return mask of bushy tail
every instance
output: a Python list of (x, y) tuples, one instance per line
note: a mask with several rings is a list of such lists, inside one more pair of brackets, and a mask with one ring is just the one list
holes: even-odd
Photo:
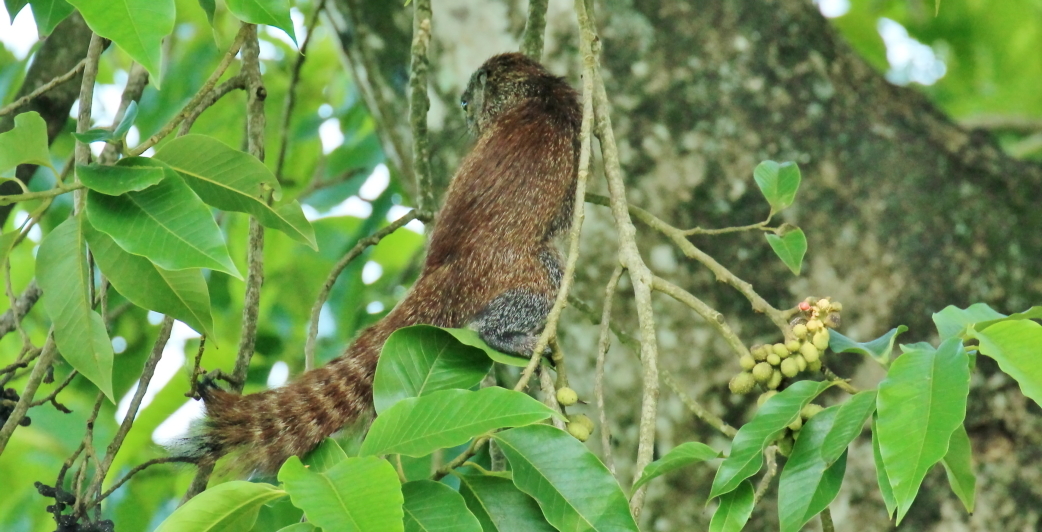
[(288, 457), (309, 452), (326, 437), (372, 412), (372, 385), (378, 352), (360, 337), (348, 353), (324, 366), (305, 373), (297, 380), (282, 387), (251, 395), (239, 395), (211, 387), (202, 393), (206, 409), (206, 418), (191, 436), (175, 445), (172, 452), (177, 455), (212, 461), (226, 454), (235, 454), (234, 468), (273, 474)]

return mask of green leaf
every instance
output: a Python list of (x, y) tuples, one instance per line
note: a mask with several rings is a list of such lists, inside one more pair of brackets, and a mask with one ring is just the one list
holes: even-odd
[(968, 513), (972, 514), (974, 510), (976, 479), (973, 469), (972, 449), (970, 441), (964, 425), (960, 425), (952, 434), (949, 444), (948, 451), (942, 461), (951, 487), (953, 491), (964, 505)]
[(897, 336), (908, 330), (907, 326), (901, 324), (877, 339), (867, 342), (859, 343), (833, 330), (830, 331), (829, 342), (829, 348), (834, 352), (839, 353), (846, 352), (857, 353), (871, 357), (884, 366), (888, 365), (890, 361), (890, 356)]
[(230, 257), (221, 232), (208, 209), (177, 174), (165, 168), (166, 177), (156, 185), (137, 192), (129, 192), (120, 196), (109, 196), (93, 191), (88, 192), (86, 213), (91, 224), (97, 229), (109, 235), (124, 249), (133, 254), (144, 256), (164, 269), (173, 270), (196, 268), (209, 268), (221, 271), (242, 279)]
[(236, 150), (209, 136), (190, 134), (175, 139), (165, 144), (153, 157), (168, 164), (180, 173), (203, 201), (222, 210), (247, 213), (255, 216), (262, 225), (285, 233), (292, 238), (317, 249), (313, 227), (305, 218), (299, 204), (293, 201), (272, 209), (262, 197), (264, 190), (271, 190), (273, 198), (277, 200), (281, 197), (281, 189), (275, 177), (261, 161), (249, 154)]
[(74, 8), (65, 0), (30, 0), (29, 3), (32, 7), (33, 16), (39, 33), (42, 36), (50, 35), (56, 26), (69, 15), (71, 14)]
[(754, 491), (751, 481), (745, 480), (740, 483), (736, 489), (721, 496), (719, 505), (712, 518), (708, 532), (738, 532), (742, 530), (750, 517), (754, 506)]
[(214, 17), (216, 9), (216, 0), (198, 0), (199, 5), (204, 11), (207, 17), (207, 20), (212, 27), (214, 23)]
[(887, 474), (880, 450), (878, 435), (878, 416), (874, 414), (872, 426), (872, 439), (874, 460), (876, 471), (878, 485), (887, 510), (888, 516), (892, 518), (897, 507), (897, 502)]
[(171, 271), (160, 268), (144, 257), (127, 253), (108, 236), (85, 223), (83, 230), (92, 254), (101, 270), (119, 293), (138, 306), (164, 314), (180, 320), (198, 332), (214, 338), (208, 287), (200, 269), (191, 269)]
[(0, 237), (0, 267), (6, 262), (9, 255), (14, 246), (14, 243), (20, 233), (19, 228), (13, 228), (1, 236)]
[(296, 44), (296, 39), (293, 25), (290, 15), (290, 7), (289, 2), (282, 0), (226, 0), (226, 4), (230, 12), (244, 22), (255, 24), (264, 24), (281, 29), (287, 33)]
[(378, 363), (373, 386), (374, 401), (377, 414), (382, 413), (401, 399), (421, 396), (444, 389), (467, 389), (479, 383), (492, 366), (492, 361), (479, 349), (462, 344), (449, 333), (439, 328), (427, 325), (418, 325), (400, 329), (391, 334), (384, 345)]
[(495, 362), (517, 367), (526, 367), (530, 360), (528, 357), (522, 357), (503, 353), (490, 347), (482, 340), (477, 332), (471, 329), (453, 328), (443, 328), (443, 329), (465, 345), (471, 346), (480, 349), (485, 352), (487, 356)]
[(1030, 320), (1000, 321), (981, 331), (973, 331), (970, 335), (979, 341), (978, 350), (983, 354), (996, 360), (1002, 370), (1016, 380), (1023, 394), (1042, 406), (1042, 351), (1042, 325)]
[(797, 532), (811, 519), (826, 508), (835, 498), (841, 486), (846, 467), (846, 449), (831, 466), (824, 461), (820, 449), (826, 437), (830, 433), (840, 407), (834, 406), (822, 411), (806, 422), (800, 432), (792, 452), (780, 476), (778, 492), (778, 507), (781, 532)]
[(124, 116), (113, 132), (113, 138), (120, 139), (129, 132), (138, 114), (138, 106), (136, 101), (132, 100), (125, 111)]
[(54, 337), (58, 349), (66, 361), (92, 382), (113, 402), (112, 377), (113, 351), (103, 318), (92, 309), (89, 291), (91, 280), (87, 262), (84, 238), (78, 217), (68, 219), (49, 233), (40, 244), (36, 260), (37, 279), (44, 292), (44, 307), (54, 326)]
[(4, 133), (0, 133), (0, 175), (22, 164), (33, 164), (53, 168), (50, 162), (46, 122), (36, 111), (18, 114), (14, 118), (14, 128)]
[(309, 471), (296, 456), (288, 458), (278, 473), (278, 479), (283, 483), (295, 506), (304, 510), (309, 521), (322, 528), (324, 532), (334, 532), (403, 531), (403, 499), (400, 483), (393, 467), (388, 461), (373, 457), (348, 458), (324, 472)]
[(860, 435), (865, 423), (875, 411), (876, 405), (876, 390), (868, 390), (856, 394), (841, 405), (830, 430), (824, 438), (820, 449), (821, 457), (826, 465), (831, 465), (844, 453), (851, 442)]
[(734, 491), (742, 481), (756, 473), (763, 466), (762, 451), (773, 441), (800, 415), (800, 409), (832, 385), (828, 382), (798, 381), (773, 397), (758, 409), (757, 414), (752, 420), (741, 427), (733, 440), (729, 457), (721, 464), (714, 479), (709, 499)]
[(460, 484), (459, 490), (472, 514), (478, 519), (484, 532), (510, 532), (515, 531), (538, 532), (553, 532), (557, 531), (545, 519), (536, 501), (518, 489), (511, 479), (492, 475), (459, 474)]
[(465, 443), (475, 436), (506, 427), (516, 427), (538, 422), (551, 416), (561, 416), (545, 405), (523, 393), (498, 387), (488, 387), (475, 392), (464, 390), (443, 390), (421, 397), (401, 400), (375, 419), (358, 453), (362, 456), (396, 453), (414, 457), (424, 456), (438, 449), (453, 447)]
[(765, 234), (766, 239), (776, 254), (791, 271), (796, 275), (800, 274), (803, 259), (807, 250), (807, 242), (806, 237), (802, 230), (789, 224), (785, 224), (776, 232), (779, 234)]
[(965, 309), (960, 309), (951, 305), (932, 315), (932, 317), (942, 341), (955, 336), (961, 336), (966, 331), (967, 327), (979, 322), (1004, 318), (1005, 316), (983, 303), (977, 303)]
[(312, 532), (320, 530), (312, 524), (308, 522), (301, 522), (281, 528), (276, 532)]
[(760, 163), (754, 170), (754, 179), (770, 205), (772, 214), (779, 212), (792, 204), (801, 180), (800, 170), (794, 162), (779, 163), (768, 160)]
[(1034, 306), (1023, 312), (1017, 313), (1004, 317), (978, 322), (973, 324), (974, 328), (979, 331), (983, 330), (995, 324), (1003, 321), (1022, 320), (1038, 320), (1042, 319), (1042, 306)]
[(603, 464), (580, 442), (565, 432), (548, 425), (533, 425), (497, 433), (493, 436), (511, 465), (514, 484), (537, 501), (547, 521), (559, 530), (580, 531), (590, 530), (603, 531), (638, 530), (629, 510), (627, 500), (615, 479)]
[(72, 135), (78, 140), (88, 144), (98, 142), (103, 142), (111, 140), (114, 138), (111, 131), (105, 128), (93, 128), (81, 133), (73, 132)]
[(482, 532), (481, 524), (468, 509), (461, 495), (447, 485), (429, 480), (419, 480), (404, 484), (402, 488), (405, 532)]
[(164, 168), (155, 165), (149, 166), (150, 159), (142, 157), (133, 157), (120, 160), (115, 166), (88, 165), (76, 165), (76, 176), (86, 186), (92, 190), (111, 196), (118, 196), (128, 192), (143, 190), (160, 182), (165, 176)]
[(336, 441), (327, 437), (318, 446), (303, 457), (302, 463), (310, 468), (310, 471), (321, 473), (326, 471), (338, 464), (348, 457)]
[(108, 1), (86, 0), (70, 0), (70, 3), (78, 9), (90, 28), (99, 35), (113, 41), (149, 72), (151, 81), (159, 90), (160, 84), (162, 49), (161, 44), (164, 37), (173, 31), (175, 20), (175, 0), (122, 0)]
[(178, 508), (158, 526), (155, 532), (178, 532), (190, 530), (194, 532), (215, 532), (237, 530), (244, 530), (239, 526), (244, 526), (247, 531), (252, 526), (262, 505), (285, 496), (286, 492), (268, 484), (239, 481), (230, 481), (207, 489)]
[(672, 449), (664, 456), (646, 466), (640, 478), (633, 486), (633, 491), (653, 479), (664, 474), (691, 464), (722, 457), (721, 453), (700, 442), (686, 442)]
[(926, 472), (946, 455), (951, 435), (964, 420), (969, 389), (969, 371), (967, 354), (958, 338), (949, 338), (935, 350), (924, 344), (896, 359), (891, 366), (886, 379), (880, 383), (877, 400), (878, 420), (877, 424), (880, 451), (897, 503), (897, 523), (901, 521), (913, 502)]
[(5, 5), (10, 21), (13, 21), (24, 6), (28, 4), (28, 0), (5, 0)]

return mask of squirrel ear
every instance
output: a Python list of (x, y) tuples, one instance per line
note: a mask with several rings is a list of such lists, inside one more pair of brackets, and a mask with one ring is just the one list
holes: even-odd
[(483, 69), (478, 72), (478, 82), (482, 85), (484, 85), (487, 81), (487, 73), (488, 72)]

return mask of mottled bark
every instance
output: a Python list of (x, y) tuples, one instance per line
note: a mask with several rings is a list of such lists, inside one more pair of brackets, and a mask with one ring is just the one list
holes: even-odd
[[(868, 340), (903, 322), (913, 329), (901, 342), (933, 337), (930, 315), (947, 305), (984, 301), (1007, 313), (1042, 301), (1042, 209), (1042, 167), (1010, 158), (985, 133), (962, 130), (915, 89), (891, 86), (849, 47), (809, 1), (686, 1), (611, 2), (600, 6), (605, 68), (616, 136), (629, 183), (631, 201), (680, 227), (744, 225), (764, 219), (768, 209), (750, 175), (761, 159), (799, 161), (804, 179), (796, 204), (779, 217), (806, 230), (810, 247), (801, 278), (793, 278), (758, 234), (696, 238), (694, 242), (748, 281), (776, 306), (790, 306), (806, 295), (830, 295), (845, 304), (843, 333)], [(967, 517), (940, 471), (932, 471), (902, 530), (1020, 530), (1040, 527), (1042, 472), (1037, 465), (1042, 433), (1042, 411), (987, 359), (980, 356), (967, 421), (979, 466), (977, 512)], [(490, 54), (517, 48), (526, 6), (504, 1), (475, 4), (461, 0), (444, 0), (434, 4), (431, 127), (435, 175), (445, 180), (466, 148), (455, 101), (470, 72)], [(725, 343), (682, 307), (658, 297), (659, 341), (663, 366), (673, 372), (691, 394), (736, 426), (748, 418), (749, 399), (730, 396), (725, 383), (738, 368)], [(747, 343), (776, 340), (766, 320), (748, 310), (747, 302), (695, 264), (687, 263), (666, 241), (647, 231), (643, 250), (652, 269), (720, 309)], [(697, 466), (652, 484), (643, 523), (650, 530), (703, 530), (712, 514), (702, 509), (713, 475), (710, 467)], [(844, 488), (832, 509), (838, 531), (887, 530), (890, 526), (876, 485), (870, 446), (865, 436), (852, 449)], [(639, 399), (634, 357), (614, 347), (608, 358), (608, 412), (618, 444), (615, 456), (624, 479), (632, 465)], [(576, 294), (587, 301), (598, 302), (615, 263), (612, 228), (605, 210), (592, 206), (586, 223)], [(390, 81), (407, 66), (408, 22), (373, 0), (355, 0), (379, 38), (382, 76)], [(569, 2), (551, 2), (544, 61), (579, 84), (575, 25)], [(727, 442), (689, 414), (677, 398), (665, 392), (660, 407), (659, 450), (693, 439), (726, 449)], [(592, 398), (592, 361), (597, 333), (577, 311), (565, 315), (573, 387)], [(833, 355), (829, 364), (861, 386), (874, 387), (883, 370)], [(773, 490), (754, 514), (749, 530), (767, 530), (776, 526)], [(405, 117), (404, 82), (390, 83), (395, 117)], [(627, 302), (614, 315), (632, 331), (636, 324)]]

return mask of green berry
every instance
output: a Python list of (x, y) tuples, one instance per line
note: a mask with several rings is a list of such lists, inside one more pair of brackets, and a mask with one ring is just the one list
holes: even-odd
[(773, 352), (775, 354), (780, 358), (788, 355), (788, 349), (784, 343), (777, 343), (772, 346)]
[(793, 326), (792, 331), (796, 338), (801, 339), (806, 338), (808, 331), (806, 324), (800, 323)]
[(760, 362), (764, 361), (768, 353), (767, 346), (763, 345), (759, 345), (754, 347), (750, 351), (751, 355), (756, 362)]
[(830, 306), (830, 311), (835, 312), (841, 312), (843, 307), (841, 303), (839, 302), (832, 302)]
[(767, 356), (766, 361), (773, 366), (778, 366), (781, 361), (781, 357), (774, 353), (772, 353)]
[(840, 314), (837, 312), (830, 312), (826, 317), (824, 323), (826, 327), (835, 329), (839, 327), (842, 322)]
[(799, 340), (790, 340), (785, 343), (788, 353), (793, 353), (797, 352), (802, 344)]
[(756, 384), (756, 380), (750, 372), (741, 372), (731, 379), (729, 386), (730, 391), (735, 394), (745, 394), (750, 392)]
[(778, 393), (778, 392), (774, 390), (770, 390), (762, 394), (761, 394), (757, 401), (758, 406), (762, 406), (765, 402)]
[(823, 325), (821, 321), (817, 319), (812, 319), (807, 322), (807, 327), (808, 331), (812, 333), (817, 331), (821, 329)]
[(817, 404), (809, 403), (802, 408), (800, 414), (803, 419), (808, 420), (815, 416), (823, 410), (823, 407)]
[(572, 389), (568, 387), (563, 387), (556, 391), (556, 397), (559, 404), (566, 407), (573, 405), (578, 401), (577, 393)]
[(751, 371), (754, 366), (755, 366), (757, 361), (754, 359), (752, 355), (744, 355), (739, 359), (739, 363), (741, 368), (746, 371)]
[(592, 433), (595, 426), (593, 421), (587, 416), (583, 414), (577, 414), (569, 417), (570, 423), (577, 423), (587, 428), (590, 433)]
[(780, 369), (782, 374), (786, 377), (795, 377), (799, 373), (799, 369), (798, 364), (794, 358), (788, 358), (788, 359), (781, 361)]
[(798, 354), (791, 358), (797, 363), (799, 373), (806, 370), (808, 365), (806, 360), (802, 354)]
[(798, 431), (802, 428), (803, 424), (802, 418), (798, 417), (793, 422), (788, 425), (788, 428), (793, 431)]
[(807, 342), (802, 345), (800, 349), (800, 353), (804, 356), (808, 364), (818, 361), (820, 357), (820, 353), (817, 347), (815, 347), (812, 342)]
[(783, 379), (783, 376), (780, 370), (775, 369), (768, 383), (767, 384), (767, 388), (771, 390), (776, 390), (780, 385)]
[(823, 351), (828, 348), (829, 343), (830, 339), (830, 335), (828, 329), (822, 329), (815, 333), (812, 340), (812, 343), (819, 351)]
[(575, 422), (571, 422), (566, 425), (568, 433), (581, 442), (587, 441), (591, 435), (591, 430), (585, 426)]
[(760, 362), (752, 369), (752, 375), (758, 383), (765, 384), (770, 380), (773, 374), (773, 366), (766, 362)]
[(808, 361), (807, 363), (808, 365), (807, 369), (811, 372), (817, 372), (821, 370), (822, 364), (820, 360), (816, 360), (812, 362)]
[(794, 445), (794, 439), (792, 433), (787, 433), (777, 441), (778, 452), (784, 456), (788, 457), (791, 453), (793, 449)]

